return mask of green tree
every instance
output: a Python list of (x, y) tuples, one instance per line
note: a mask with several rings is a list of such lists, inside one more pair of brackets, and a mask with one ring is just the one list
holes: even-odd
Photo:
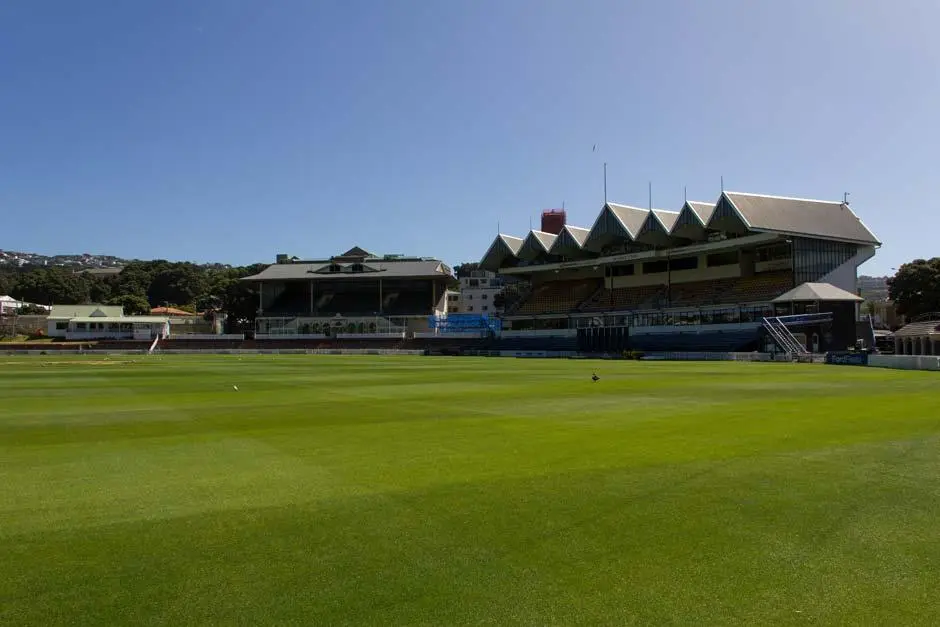
[(477, 262), (465, 262), (454, 267), (454, 273), (457, 278), (465, 278), (471, 276), (471, 273), (480, 269), (480, 264)]
[(21, 316), (36, 315), (38, 316), (45, 315), (48, 313), (46, 309), (41, 306), (33, 304), (27, 304), (18, 308), (16, 313)]
[(81, 304), (91, 302), (91, 282), (88, 277), (63, 268), (55, 267), (51, 268), (41, 268), (25, 273), (18, 278), (11, 295), (20, 300), (41, 304)]
[(137, 294), (126, 294), (113, 298), (107, 302), (108, 305), (119, 306), (123, 307), (124, 315), (149, 315), (151, 310), (150, 305), (146, 298)]
[(940, 311), (940, 257), (936, 257), (929, 260), (919, 259), (903, 265), (899, 268), (895, 276), (887, 279), (889, 298), (895, 302), (899, 313), (911, 318), (930, 312)]

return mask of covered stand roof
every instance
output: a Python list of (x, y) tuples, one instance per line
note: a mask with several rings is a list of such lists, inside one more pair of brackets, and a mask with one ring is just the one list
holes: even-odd
[(298, 280), (385, 279), (395, 278), (402, 279), (444, 279), (450, 282), (457, 283), (452, 270), (440, 260), (396, 255), (376, 256), (357, 246), (344, 253), (325, 260), (297, 261), (293, 257), (279, 256), (284, 261), (270, 265), (259, 273), (240, 280), (250, 282)]
[(713, 203), (686, 201), (681, 209), (671, 230), (673, 236), (691, 240), (704, 240), (706, 236), (706, 226), (709, 222), (716, 207)]
[(591, 229), (584, 245), (585, 249), (599, 253), (611, 243), (619, 241), (634, 242), (643, 226), (649, 214), (649, 210), (613, 203), (606, 203)]
[(567, 227), (556, 237), (540, 231), (532, 231), (524, 239), (500, 234), (490, 246), (480, 263), (485, 269), (494, 270), (516, 264), (519, 260), (534, 262), (543, 254), (558, 257), (590, 256), (602, 254), (613, 245), (636, 251), (654, 247), (672, 247), (708, 239), (709, 231), (734, 235), (789, 235), (830, 240), (868, 246), (877, 246), (881, 243), (844, 202), (792, 198), (729, 191), (721, 194), (715, 203), (687, 201), (678, 212), (659, 209), (652, 210), (611, 202), (605, 203), (590, 230)]
[(507, 259), (513, 261), (517, 259), (523, 243), (523, 238), (500, 234), (497, 236), (484, 255), (480, 263), (481, 268), (487, 270), (497, 270), (505, 265)]
[(520, 259), (532, 261), (548, 254), (557, 236), (553, 234), (541, 231), (532, 230), (524, 240), (520, 249), (517, 254)]
[(927, 314), (895, 331), (893, 335), (897, 337), (917, 337), (937, 335), (940, 334), (940, 313), (935, 314)]
[(554, 256), (573, 258), (584, 256), (584, 244), (590, 232), (590, 229), (566, 225), (558, 235), (555, 240), (549, 252)]
[(828, 283), (804, 283), (772, 300), (776, 303), (801, 302), (810, 302), (814, 301), (825, 302), (862, 302), (864, 299), (852, 293)]

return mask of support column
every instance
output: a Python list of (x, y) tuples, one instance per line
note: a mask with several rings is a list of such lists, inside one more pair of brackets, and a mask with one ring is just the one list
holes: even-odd
[(309, 315), (313, 316), (314, 310), (314, 299), (315, 283), (312, 279), (309, 284), (310, 294), (310, 298)]
[(264, 313), (263, 312), (263, 283), (259, 283), (259, 304), (258, 311), (259, 315)]
[(383, 312), (383, 288), (382, 279), (378, 279), (378, 295), (379, 299), (378, 310), (380, 314)]
[(903, 342), (900, 338), (894, 337), (894, 350), (896, 355), (903, 355)]
[(432, 301), (431, 305), (432, 311), (433, 312), (436, 306), (436, 282), (432, 280)]

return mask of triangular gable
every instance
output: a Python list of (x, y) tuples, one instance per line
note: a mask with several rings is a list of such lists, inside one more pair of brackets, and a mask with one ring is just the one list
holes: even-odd
[(746, 233), (750, 230), (750, 226), (740, 212), (726, 194), (722, 193), (716, 205), (713, 213), (707, 224), (707, 229), (728, 233), (741, 234)]
[(715, 206), (709, 203), (691, 202), (686, 201), (683, 206), (670, 232), (675, 237), (679, 237), (690, 240), (704, 240), (706, 237), (706, 226), (714, 211)]
[(576, 257), (584, 256), (585, 252), (583, 247), (590, 233), (588, 229), (566, 225), (558, 235), (549, 252), (553, 255), (568, 257)]
[(372, 257), (373, 255), (367, 251), (357, 246), (355, 246), (338, 257), (345, 258), (363, 258)]
[(668, 212), (669, 216), (664, 210), (655, 209), (648, 213), (646, 218), (643, 222), (636, 237), (636, 241), (650, 245), (659, 246), (664, 246), (669, 245), (672, 241), (670, 234), (670, 228), (675, 221), (678, 214), (672, 212)]
[(523, 240), (517, 237), (499, 234), (494, 240), (480, 262), (481, 269), (495, 271), (508, 265), (515, 265), (518, 253), (522, 246)]
[(551, 247), (557, 236), (549, 233), (532, 230), (525, 239), (517, 255), (521, 259), (530, 261), (535, 260), (549, 253)]
[[(582, 248), (598, 253), (602, 252), (603, 248), (612, 242), (618, 241), (633, 242), (636, 230), (632, 231), (624, 222), (624, 218), (632, 222), (630, 213), (625, 211), (614, 211), (610, 203), (603, 207), (591, 230)], [(636, 209), (623, 206), (618, 206), (618, 209)], [(641, 222), (635, 225), (637, 231), (642, 224)]]

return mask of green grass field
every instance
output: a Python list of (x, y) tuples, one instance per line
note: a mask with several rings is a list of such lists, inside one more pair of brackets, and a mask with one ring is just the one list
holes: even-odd
[[(446, 625), (455, 624), (938, 624), (940, 617), (940, 381), (937, 374), (820, 365), (308, 356), (179, 356), (122, 358), (0, 357), (0, 623), (5, 625), (150, 624)], [(595, 385), (588, 378), (595, 367), (603, 379)]]

